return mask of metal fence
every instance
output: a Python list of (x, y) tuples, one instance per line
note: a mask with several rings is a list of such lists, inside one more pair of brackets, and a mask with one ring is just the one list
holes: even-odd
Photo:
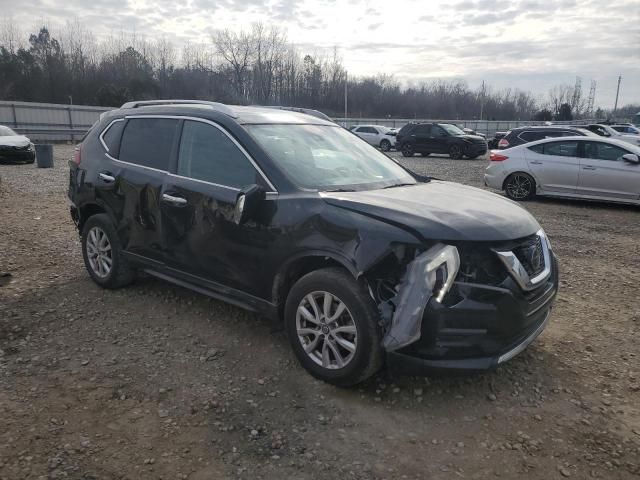
[[(106, 107), (6, 101), (0, 101), (0, 125), (6, 125), (38, 142), (47, 141), (78, 141), (99, 118), (100, 114), (111, 109)], [(347, 128), (356, 125), (382, 125), (390, 127), (399, 128), (410, 122), (424, 121), (455, 124), (465, 128), (469, 128), (491, 137), (498, 131), (505, 131), (519, 126), (530, 125), (541, 125), (545, 122), (515, 120), (511, 121), (465, 120), (429, 119), (358, 118), (357, 118), (334, 118), (336, 122)], [(576, 124), (590, 122), (587, 120), (568, 122), (553, 122), (557, 124), (566, 123)]]
[(29, 136), (31, 140), (39, 142), (48, 141), (76, 141), (80, 139), (99, 117), (101, 113), (111, 109), (106, 107), (24, 102), (0, 101), (0, 125), (5, 125), (22, 134)]

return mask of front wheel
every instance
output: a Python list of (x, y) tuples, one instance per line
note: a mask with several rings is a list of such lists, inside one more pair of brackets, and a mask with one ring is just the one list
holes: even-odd
[(389, 142), (390, 141), (385, 139), (380, 142), (380, 148), (383, 152), (387, 152), (390, 151), (391, 147), (391, 143)]
[(407, 143), (402, 146), (402, 155), (405, 157), (412, 157), (414, 154), (414, 149), (412, 144), (408, 143)]
[(461, 146), (459, 145), (452, 145), (449, 149), (449, 154), (450, 158), (455, 159), (461, 159), (463, 155), (463, 151)]
[(535, 194), (536, 189), (535, 180), (528, 174), (521, 172), (511, 174), (505, 181), (504, 186), (505, 193), (510, 199), (518, 201), (531, 199)]
[(378, 312), (367, 290), (347, 272), (339, 268), (328, 268), (314, 271), (304, 276), (294, 284), (287, 298), (285, 309), (285, 328), (294, 352), (302, 366), (313, 376), (326, 382), (340, 386), (351, 386), (361, 382), (373, 375), (381, 367), (383, 360)]

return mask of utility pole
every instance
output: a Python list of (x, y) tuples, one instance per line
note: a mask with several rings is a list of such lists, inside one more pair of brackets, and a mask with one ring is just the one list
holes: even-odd
[(480, 107), (480, 113), (479, 120), (482, 120), (483, 118), (483, 111), (485, 92), (485, 83), (483, 79), (482, 84), (481, 90)]
[(617, 109), (618, 100), (619, 96), (620, 86), (621, 80), (621, 76), (619, 76), (618, 79), (617, 89), (614, 107), (612, 116), (616, 117), (615, 116)]
[(347, 111), (348, 91), (348, 72), (345, 71), (345, 80), (344, 101), (344, 127), (347, 128)]

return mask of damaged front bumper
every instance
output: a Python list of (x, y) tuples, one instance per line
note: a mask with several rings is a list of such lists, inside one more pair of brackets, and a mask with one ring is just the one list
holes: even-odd
[(558, 280), (557, 262), (551, 253), (552, 271), (547, 280), (533, 291), (524, 291), (510, 278), (501, 287), (455, 282), (449, 294), (453, 301), (440, 303), (431, 299), (424, 310), (421, 325), (420, 339), (395, 351), (387, 351), (388, 367), (407, 373), (421, 373), (426, 370), (441, 369), (473, 370), (494, 368), (516, 356), (538, 337), (548, 323), (554, 298), (557, 292)]

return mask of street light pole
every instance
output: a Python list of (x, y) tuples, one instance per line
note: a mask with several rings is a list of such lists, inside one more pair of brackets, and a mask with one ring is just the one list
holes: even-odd
[(347, 112), (348, 92), (348, 72), (345, 71), (345, 80), (344, 101), (344, 125), (346, 129), (347, 127)]

